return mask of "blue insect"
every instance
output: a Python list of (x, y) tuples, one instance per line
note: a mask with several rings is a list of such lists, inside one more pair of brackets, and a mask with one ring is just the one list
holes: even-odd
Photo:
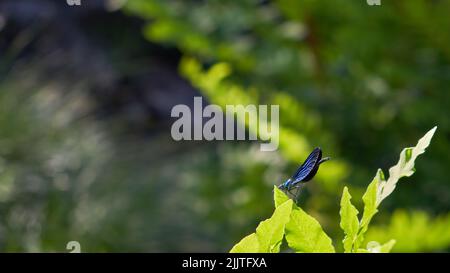
[[(302, 185), (306, 182), (310, 181), (314, 177), (318, 170), (320, 164), (330, 159), (329, 157), (322, 158), (322, 151), (320, 147), (316, 147), (307, 158), (304, 163), (300, 166), (293, 176), (277, 187), (293, 196), (295, 201), (297, 200)], [(292, 192), (296, 189), (296, 193)]]

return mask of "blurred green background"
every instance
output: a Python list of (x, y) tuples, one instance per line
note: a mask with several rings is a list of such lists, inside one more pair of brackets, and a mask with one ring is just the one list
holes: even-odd
[[(63, 1), (1, 0), (0, 5), (0, 252), (65, 252), (67, 241), (80, 241), (82, 252), (226, 252), (273, 212), (272, 188), (290, 176), (314, 147), (320, 146), (333, 160), (323, 165), (315, 179), (307, 186), (300, 203), (307, 212), (316, 217), (340, 248), (343, 235), (339, 228), (339, 203), (342, 187), (348, 185), (356, 203), (378, 168), (386, 170), (396, 163), (401, 149), (413, 145), (427, 131), (437, 124), (438, 129), (429, 149), (418, 161), (416, 175), (404, 180), (382, 206), (367, 237), (367, 241), (397, 239), (393, 252), (446, 252), (450, 250), (450, 185), (447, 170), (450, 163), (450, 31), (450, 1), (402, 0), (382, 2), (381, 6), (370, 6), (363, 0), (280, 0), (274, 1), (252, 0), (139, 0), (81, 1), (83, 5), (70, 7)], [(191, 104), (197, 94), (214, 104), (280, 104), (280, 149), (275, 152), (261, 152), (257, 142), (229, 141), (173, 141), (170, 135), (172, 105)]]

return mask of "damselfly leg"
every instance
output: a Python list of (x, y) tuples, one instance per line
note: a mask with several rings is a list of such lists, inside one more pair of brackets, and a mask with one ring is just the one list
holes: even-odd
[(303, 183), (299, 183), (293, 187), (288, 191), (287, 191), (291, 196), (291, 197), (294, 201), (297, 204), (301, 193), (303, 188)]

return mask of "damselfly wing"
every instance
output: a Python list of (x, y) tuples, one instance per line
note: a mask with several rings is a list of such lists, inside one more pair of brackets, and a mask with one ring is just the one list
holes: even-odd
[[(311, 153), (304, 162), (298, 169), (291, 178), (290, 178), (285, 182), (279, 186), (279, 188), (294, 196), (296, 200), (297, 198), (302, 184), (311, 180), (316, 174), (319, 168), (320, 164), (330, 159), (330, 157), (322, 158), (322, 152), (320, 147), (316, 147)], [(296, 188), (296, 193), (291, 192)]]

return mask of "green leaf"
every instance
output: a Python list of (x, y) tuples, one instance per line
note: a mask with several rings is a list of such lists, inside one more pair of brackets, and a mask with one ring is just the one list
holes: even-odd
[(378, 204), (393, 192), (399, 179), (403, 177), (408, 177), (412, 175), (415, 171), (414, 166), (415, 161), (418, 156), (424, 153), (426, 148), (428, 147), (437, 128), (436, 126), (426, 133), (425, 136), (420, 139), (415, 147), (407, 148), (403, 149), (400, 155), (400, 158), (397, 164), (389, 169), (389, 180), (380, 183), (379, 196), (377, 196), (377, 202)]
[(274, 191), (273, 189), (274, 194), (274, 198), (275, 206), (276, 208), (280, 206), (282, 204), (290, 199), (287, 195), (276, 186), (274, 186)]
[(357, 237), (358, 232), (359, 228), (359, 221), (357, 216), (359, 212), (351, 203), (351, 196), (349, 192), (347, 187), (344, 187), (340, 205), (341, 206), (340, 213), (341, 218), (340, 225), (344, 232), (345, 236), (343, 242), (345, 252), (352, 252), (353, 244)]
[(374, 215), (378, 212), (377, 207), (378, 207), (377, 200), (377, 196), (378, 186), (384, 179), (384, 175), (381, 169), (378, 169), (376, 174), (372, 181), (367, 188), (362, 198), (364, 203), (364, 209), (363, 216), (360, 223), (360, 230), (358, 234), (357, 239), (355, 243), (355, 247), (357, 250), (364, 240), (364, 236), (368, 228), (370, 222)]
[(230, 250), (230, 253), (254, 253), (258, 252), (260, 248), (258, 239), (255, 233), (253, 233), (245, 237), (237, 244)]
[(282, 240), (284, 236), (285, 224), (289, 221), (291, 212), (292, 210), (293, 202), (292, 200), (288, 200), (275, 209), (274, 213), (271, 218), (264, 221), (260, 223), (256, 230), (256, 235), (258, 239), (260, 246), (260, 252), (268, 252), (270, 253), (279, 252), (280, 247)]
[(373, 216), (378, 212), (377, 207), (378, 207), (377, 200), (377, 195), (378, 185), (384, 181), (384, 174), (382, 170), (378, 169), (376, 174), (372, 181), (367, 188), (362, 198), (364, 203), (364, 211), (363, 216), (361, 222), (361, 227), (363, 228), (367, 228)]
[(395, 244), (396, 242), (396, 240), (391, 240), (381, 246), (380, 251), (380, 253), (389, 253)]
[(367, 249), (358, 249), (358, 252), (361, 253), (389, 253), (396, 242), (395, 240), (391, 240), (386, 243), (382, 245), (375, 241), (372, 241), (367, 244)]
[(291, 219), (286, 226), (286, 239), (290, 248), (297, 252), (335, 252), (331, 239), (328, 236), (323, 230), (319, 223), (312, 217), (307, 214), (300, 208), (294, 205), (294, 208), (291, 213)]
[(376, 175), (363, 196), (364, 205), (364, 210), (363, 217), (360, 224), (360, 230), (355, 245), (357, 250), (364, 240), (364, 236), (367, 231), (370, 222), (374, 215), (378, 212), (377, 208), (382, 201), (393, 192), (399, 179), (406, 176), (411, 176), (414, 172), (414, 162), (419, 155), (425, 152), (425, 149), (428, 147), (437, 127), (436, 126), (426, 133), (425, 136), (420, 139), (415, 147), (410, 148), (406, 148), (401, 152), (399, 161), (396, 165), (390, 168), (389, 173), (389, 177), (387, 182), (381, 169), (378, 170)]
[(292, 200), (288, 200), (279, 206), (273, 213), (272, 217), (260, 223), (257, 228), (256, 232), (246, 237), (233, 247), (230, 252), (249, 253), (270, 253), (279, 252), (281, 243), (284, 236), (285, 225), (289, 220), (293, 204)]

